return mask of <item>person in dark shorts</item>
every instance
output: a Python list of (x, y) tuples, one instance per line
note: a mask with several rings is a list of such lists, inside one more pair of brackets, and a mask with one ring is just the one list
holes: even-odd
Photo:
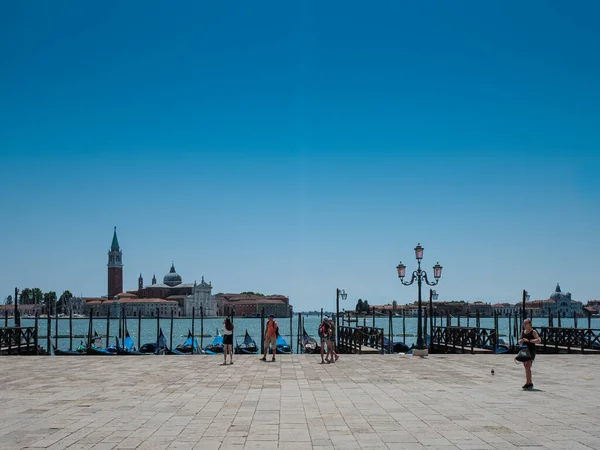
[(223, 365), (227, 365), (227, 355), (229, 352), (230, 358), (230, 364), (233, 364), (233, 353), (232, 349), (233, 345), (233, 335), (234, 325), (228, 317), (224, 321), (222, 331), (223, 336), (224, 352), (224, 360)]
[(526, 375), (526, 384), (521, 388), (526, 389), (533, 389), (531, 367), (536, 355), (536, 344), (542, 342), (537, 331), (532, 328), (532, 324), (530, 319), (525, 319), (523, 325), (523, 329), (518, 343), (527, 345), (527, 347), (532, 357), (532, 360), (523, 362)]

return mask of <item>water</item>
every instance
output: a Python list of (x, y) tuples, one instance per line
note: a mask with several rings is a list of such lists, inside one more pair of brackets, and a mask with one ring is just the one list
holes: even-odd
[[(170, 347), (175, 347), (185, 341), (188, 332), (192, 327), (192, 318), (174, 318), (173, 323), (173, 343), (170, 343), (171, 325), (171, 318), (160, 318), (160, 325)], [(404, 342), (409, 346), (415, 344), (417, 331), (417, 318), (407, 317), (405, 321), (406, 338), (402, 338), (403, 326), (402, 317), (393, 317), (392, 328), (394, 342)], [(260, 318), (234, 318), (234, 335), (241, 344), (246, 330), (260, 345)], [(194, 333), (203, 347), (211, 342), (217, 330), (222, 328), (223, 318), (204, 319), (203, 330), (205, 337), (200, 338), (201, 326), (200, 318), (195, 318)], [(292, 336), (290, 336), (290, 318), (276, 318), (280, 333), (296, 354), (297, 349), (298, 329), (298, 318), (296, 314), (292, 320)], [(157, 318), (143, 318), (141, 322), (140, 337), (139, 341), (142, 345), (146, 343), (156, 342), (157, 330)], [(303, 316), (304, 326), (308, 334), (317, 339), (317, 331), (320, 320), (320, 315)], [(73, 335), (88, 335), (89, 318), (73, 319)], [(507, 343), (513, 321), (509, 323), (508, 318), (499, 318), (499, 334)], [(126, 327), (137, 346), (138, 340), (138, 318), (128, 318)], [(106, 335), (106, 318), (93, 318), (93, 329), (101, 335)], [(389, 331), (389, 317), (376, 317), (375, 326), (383, 329), (387, 338)], [(115, 344), (114, 336), (118, 335), (119, 319), (111, 319), (109, 344)], [(58, 319), (58, 335), (69, 335), (69, 319)], [(43, 318), (38, 320), (39, 336), (46, 336), (47, 319)], [(493, 318), (480, 318), (481, 328), (493, 328), (494, 322)], [(548, 325), (548, 318), (533, 318), (534, 328)], [(64, 350), (69, 349), (69, 338), (59, 338), (58, 348)], [(358, 324), (370, 326), (374, 323), (372, 317), (360, 318)], [(561, 327), (573, 327), (573, 319), (561, 319)], [(34, 319), (21, 319), (22, 326), (34, 326)], [(591, 323), (592, 328), (600, 328), (600, 318), (593, 318)], [(587, 318), (578, 318), (579, 328), (587, 327)], [(73, 338), (73, 347), (76, 348), (82, 339), (86, 343), (86, 338)], [(55, 319), (52, 317), (51, 332), (54, 345)], [(467, 323), (466, 317), (461, 317), (460, 324), (465, 327)], [(41, 338), (39, 342), (45, 349), (47, 340)], [(458, 318), (452, 318), (451, 325), (458, 325)], [(475, 326), (475, 318), (470, 318), (469, 325)], [(555, 317), (554, 326), (558, 325)], [(12, 318), (7, 324), (12, 325)], [(445, 317), (441, 323), (446, 324)]]

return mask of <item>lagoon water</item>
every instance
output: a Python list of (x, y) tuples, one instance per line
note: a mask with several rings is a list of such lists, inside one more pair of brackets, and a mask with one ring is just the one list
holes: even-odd
[[(137, 346), (138, 340), (142, 344), (156, 342), (157, 330), (157, 318), (143, 318), (138, 333), (138, 318), (127, 318), (127, 329)], [(173, 344), (170, 343), (171, 327), (171, 318), (160, 318), (160, 326), (171, 348), (185, 341), (188, 331), (192, 329), (192, 318), (174, 318), (173, 323)], [(393, 340), (412, 345), (416, 340), (417, 318), (407, 317), (403, 323), (402, 317), (393, 317), (392, 328)], [(205, 318), (203, 322), (203, 336), (201, 339), (201, 319), (195, 318), (194, 333), (203, 347), (210, 343), (222, 326), (223, 318)], [(241, 343), (247, 330), (260, 346), (260, 336), (261, 322), (259, 318), (234, 318), (235, 337)], [(290, 336), (290, 318), (276, 318), (281, 334), (296, 354), (297, 350), (298, 328), (298, 314), (292, 318)], [(307, 333), (316, 338), (320, 315), (302, 316)], [(73, 335), (88, 335), (89, 318), (72, 319)], [(93, 329), (100, 335), (106, 335), (107, 318), (97, 317), (93, 319)], [(499, 318), (499, 334), (507, 343), (509, 331), (513, 324), (509, 324), (507, 318)], [(58, 319), (58, 336), (69, 336), (69, 319)], [(383, 328), (386, 338), (389, 332), (389, 317), (376, 317), (374, 326)], [(114, 336), (118, 334), (118, 319), (111, 319), (109, 344), (115, 344)], [(47, 319), (41, 318), (38, 323), (39, 336), (46, 336)], [(548, 326), (548, 318), (533, 318), (533, 326)], [(480, 318), (481, 328), (493, 327), (493, 318)], [(58, 348), (67, 350), (69, 346), (69, 338), (58, 338)], [(373, 325), (373, 317), (359, 318), (359, 324)], [(561, 319), (561, 327), (573, 327), (573, 319)], [(34, 319), (22, 319), (22, 326), (34, 326)], [(600, 328), (600, 318), (592, 318), (592, 328)], [(52, 317), (51, 334), (54, 343), (56, 320)], [(578, 318), (578, 327), (587, 327), (587, 319)], [(73, 348), (78, 346), (82, 338), (73, 338)], [(39, 339), (40, 346), (46, 348), (46, 339)], [(467, 326), (467, 318), (462, 317), (459, 324)], [(475, 326), (475, 317), (469, 319), (469, 326)], [(452, 325), (458, 325), (458, 318), (452, 318)], [(557, 322), (555, 317), (554, 322), (556, 327)], [(9, 320), (10, 326), (13, 320)]]

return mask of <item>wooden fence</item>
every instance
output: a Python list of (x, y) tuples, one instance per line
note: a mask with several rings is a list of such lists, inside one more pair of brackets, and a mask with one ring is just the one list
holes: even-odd
[(341, 353), (352, 353), (356, 354), (371, 353), (384, 353), (384, 332), (383, 328), (363, 326), (351, 327), (341, 325), (338, 329), (338, 348)]
[(432, 330), (430, 350), (433, 353), (465, 352), (465, 350), (471, 353), (495, 353), (497, 342), (497, 334), (496, 329), (492, 328), (463, 327), (455, 326), (434, 326)]
[(38, 341), (37, 328), (33, 327), (0, 327), (0, 354), (38, 354)]
[(549, 327), (536, 327), (541, 339), (541, 343), (537, 347), (544, 352), (565, 352), (578, 351), (585, 352), (586, 350), (590, 353), (600, 353), (600, 329), (584, 328), (571, 328)]

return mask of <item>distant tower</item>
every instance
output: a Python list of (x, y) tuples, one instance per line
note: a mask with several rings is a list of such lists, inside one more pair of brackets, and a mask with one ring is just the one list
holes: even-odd
[(155, 285), (157, 281), (154, 273), (152, 280), (152, 285)]
[(138, 288), (139, 290), (143, 289), (143, 278), (141, 272), (140, 275), (138, 279)]
[(123, 292), (123, 273), (122, 252), (120, 249), (116, 232), (116, 225), (115, 227), (111, 247), (108, 253), (108, 297), (109, 299)]

